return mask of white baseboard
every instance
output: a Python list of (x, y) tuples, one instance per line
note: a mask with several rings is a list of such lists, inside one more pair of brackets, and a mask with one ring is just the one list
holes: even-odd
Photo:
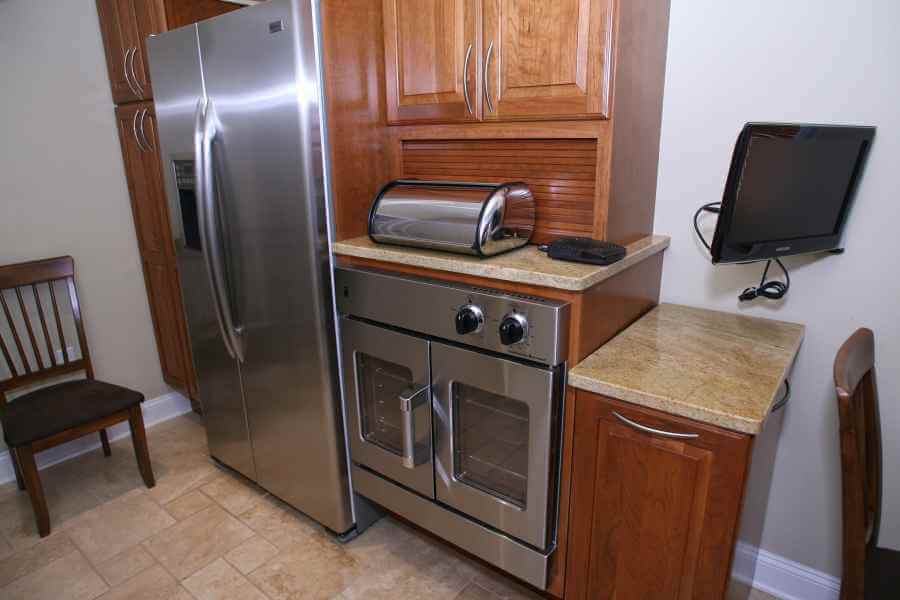
[[(190, 401), (179, 392), (172, 392), (141, 403), (146, 428), (181, 415), (192, 411)], [(75, 457), (100, 447), (99, 437), (95, 435), (89, 435), (47, 450), (36, 455), (36, 462), (40, 470)], [(0, 484), (15, 480), (15, 472), (8, 449), (0, 453)], [(130, 431), (127, 423), (120, 423), (106, 430), (111, 441), (130, 436)]]
[[(840, 579), (794, 561), (739, 541), (736, 548), (732, 574), (735, 579), (783, 600), (838, 600), (840, 592)], [(751, 572), (755, 559), (756, 571)]]

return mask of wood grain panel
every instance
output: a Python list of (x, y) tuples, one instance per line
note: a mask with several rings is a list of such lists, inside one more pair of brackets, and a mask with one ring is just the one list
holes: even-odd
[[(724, 598), (753, 438), (579, 390), (575, 393), (575, 425), (573, 482), (566, 598)], [(692, 440), (674, 440), (648, 434), (622, 424), (612, 412), (653, 428), (698, 435)]]
[(165, 11), (169, 28), (176, 28), (243, 8), (243, 6), (221, 0), (165, 0)]
[(536, 203), (536, 224), (533, 242), (540, 243), (567, 235), (591, 236), (593, 232), (597, 167), (597, 139), (481, 139), (457, 140), (405, 140), (401, 142), (402, 177), (409, 178), (450, 181), (483, 182), (525, 181), (532, 188)]

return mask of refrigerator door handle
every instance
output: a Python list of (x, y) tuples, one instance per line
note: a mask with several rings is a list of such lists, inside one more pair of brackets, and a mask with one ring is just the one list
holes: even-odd
[(226, 279), (217, 213), (217, 204), (215, 196), (213, 157), (213, 143), (216, 135), (215, 120), (212, 114), (212, 107), (208, 98), (204, 96), (198, 101), (195, 117), (195, 181), (198, 207), (199, 227), (206, 269), (214, 301), (217, 320), (226, 349), (231, 357), (244, 362), (243, 349), (239, 338), (240, 330), (234, 326)]

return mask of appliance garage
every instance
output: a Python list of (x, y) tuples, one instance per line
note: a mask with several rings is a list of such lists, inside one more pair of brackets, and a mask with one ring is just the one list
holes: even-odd
[(569, 313), (568, 303), (364, 269), (337, 268), (335, 277), (352, 478), (355, 492), (543, 590), (547, 583), (549, 559), (555, 548), (561, 450), (561, 437)]

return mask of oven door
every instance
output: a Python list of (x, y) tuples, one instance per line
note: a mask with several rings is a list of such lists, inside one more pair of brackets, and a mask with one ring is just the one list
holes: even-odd
[(560, 371), (532, 366), (432, 342), (432, 363), (435, 427), (436, 499), (447, 505), (542, 550), (548, 549), (555, 535), (555, 527), (561, 402)]
[(352, 461), (430, 498), (434, 498), (434, 477), (432, 455), (432, 439), (431, 396), (428, 341), (342, 316), (340, 323), (342, 362), (348, 411), (348, 434)]

